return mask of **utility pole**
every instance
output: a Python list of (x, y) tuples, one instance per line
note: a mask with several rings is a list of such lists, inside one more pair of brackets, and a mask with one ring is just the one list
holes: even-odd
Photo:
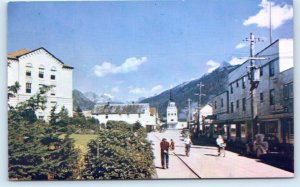
[(270, 36), (269, 41), (270, 39), (270, 45), (272, 42), (272, 5), (270, 1), (269, 4), (269, 38)]
[(187, 101), (188, 103), (188, 113), (187, 111), (188, 115), (187, 120), (187, 126), (189, 130), (190, 128), (190, 104), (191, 100), (189, 97)]
[(201, 100), (201, 96), (205, 94), (202, 94), (202, 86), (204, 86), (201, 81), (199, 84), (196, 85), (199, 87), (199, 93), (195, 95), (198, 95), (198, 99), (197, 112), (197, 135), (199, 134), (200, 126), (200, 114)]
[[(256, 104), (255, 100), (256, 90), (255, 90), (257, 87), (259, 82), (253, 78), (255, 78), (255, 73), (256, 69), (258, 69), (255, 64), (255, 60), (261, 59), (261, 60), (266, 58), (255, 58), (254, 55), (254, 44), (257, 42), (263, 41), (259, 38), (255, 38), (253, 34), (251, 33), (250, 32), (250, 37), (245, 40), (250, 42), (250, 59), (249, 57), (250, 63), (250, 72), (248, 72), (248, 78), (250, 81), (250, 93), (251, 111), (251, 132), (253, 138), (254, 134), (254, 127), (256, 124), (256, 112), (258, 112), (254, 109), (256, 109)], [(258, 134), (259, 132), (259, 127), (258, 129)]]

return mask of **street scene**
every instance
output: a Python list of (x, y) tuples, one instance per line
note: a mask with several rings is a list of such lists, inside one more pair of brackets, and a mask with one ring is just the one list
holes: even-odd
[[(229, 178), (267, 178), (294, 177), (293, 173), (275, 167), (262, 162), (258, 159), (245, 157), (231, 151), (226, 150), (226, 156), (218, 156), (218, 151), (217, 146), (206, 146), (192, 145), (190, 155), (188, 158), (185, 154), (183, 138), (181, 135), (179, 130), (168, 130), (164, 133), (154, 132), (148, 134), (148, 138), (153, 144), (155, 155), (155, 162), (156, 172), (155, 179), (177, 179), (175, 178), (185, 179), (192, 178), (190, 179)], [(159, 144), (162, 138), (168, 137), (168, 140), (173, 139), (175, 142), (175, 150), (169, 153), (169, 169), (162, 169), (161, 166), (160, 149)]]
[(176, 1), (83, 1), (8, 2), (7, 57), (8, 169), (9, 180), (19, 181), (30, 180), (120, 180), (183, 179), (294, 178), (294, 148), (294, 49), (293, 0), (221, 0), (202, 1), (198, 0)]

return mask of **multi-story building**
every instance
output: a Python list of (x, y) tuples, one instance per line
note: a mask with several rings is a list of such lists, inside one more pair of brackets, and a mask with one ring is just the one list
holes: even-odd
[(293, 40), (281, 39), (274, 42), (254, 56), (261, 59), (254, 62), (258, 68), (255, 73), (256, 80), (259, 81), (257, 88), (253, 90), (253, 113), (252, 115), (251, 101), (250, 83), (247, 72), (249, 71), (250, 61), (245, 62), (239, 66), (228, 75), (228, 91), (225, 92), (213, 98), (211, 102), (214, 104), (213, 111), (213, 115), (217, 118), (212, 122), (222, 130), (217, 133), (222, 133), (232, 140), (237, 140), (246, 141), (247, 138), (259, 133), (275, 135), (281, 143), (293, 144), (293, 134), (294, 130), (293, 117)]
[(46, 109), (37, 111), (36, 115), (39, 119), (43, 119), (47, 122), (51, 110), (53, 106), (57, 105), (57, 111), (59, 111), (63, 105), (67, 109), (70, 116), (74, 115), (73, 114), (72, 81), (72, 73), (73, 67), (69, 66), (65, 64), (60, 60), (44, 48), (39, 48), (31, 51), (24, 49), (8, 54), (8, 86), (14, 85), (18, 81), (21, 87), (15, 97), (10, 97), (8, 101), (8, 105), (15, 106), (18, 104), (27, 100), (39, 91), (39, 88), (44, 85), (51, 86), (51, 90), (47, 94), (47, 100)]
[(153, 109), (150, 109), (149, 104), (147, 103), (142, 103), (120, 104), (112, 104), (109, 103), (105, 104), (99, 104), (95, 106), (95, 107), (92, 111), (92, 116), (97, 119), (98, 119), (100, 123), (106, 124), (109, 121), (123, 121), (128, 123), (131, 124), (138, 122), (144, 127), (148, 130), (152, 130), (156, 127), (157, 123), (156, 119), (156, 115), (153, 114)]
[(167, 111), (166, 116), (167, 114), (167, 122), (168, 128), (174, 128), (172, 129), (176, 128), (176, 127), (178, 123), (178, 110), (176, 106), (176, 104), (171, 98), (168, 104)]

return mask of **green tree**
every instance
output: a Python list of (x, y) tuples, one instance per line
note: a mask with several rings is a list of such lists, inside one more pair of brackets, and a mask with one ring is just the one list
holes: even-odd
[(13, 85), (9, 86), (8, 87), (8, 99), (12, 98), (10, 97), (15, 97), (17, 94), (21, 86), (20, 85), (18, 81)]
[[(107, 124), (108, 129), (101, 130), (97, 139), (90, 142), (88, 146), (89, 150), (85, 158), (85, 168), (82, 174), (83, 179), (150, 179), (154, 172), (153, 163), (153, 155), (150, 143), (146, 139), (143, 133), (138, 133), (137, 137), (134, 132), (131, 132), (132, 126), (127, 124), (124, 122), (112, 122), (112, 121)], [(146, 131), (141, 128), (136, 131)]]
[(42, 120), (37, 120), (35, 114), (36, 110), (45, 108), (45, 103), (47, 102), (45, 94), (49, 88), (43, 87), (45, 88), (25, 102), (22, 103), (15, 108), (11, 106), (8, 115), (9, 139), (9, 176), (11, 179), (26, 180), (36, 180), (59, 179), (75, 179), (77, 175), (78, 151), (74, 147), (74, 143), (72, 139), (70, 139), (66, 129), (69, 119), (69, 118), (64, 107), (59, 113), (55, 114), (56, 106), (51, 110), (50, 121), (48, 124)]

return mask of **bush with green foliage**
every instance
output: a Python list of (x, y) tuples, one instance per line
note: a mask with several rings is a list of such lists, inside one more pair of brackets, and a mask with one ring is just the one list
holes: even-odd
[(82, 173), (83, 179), (150, 179), (154, 172), (153, 161), (154, 157), (150, 143), (146, 139), (146, 131), (138, 122), (133, 125), (130, 125), (124, 122), (108, 121), (106, 129), (102, 129), (99, 133), (99, 137), (95, 140), (91, 141), (88, 146), (89, 150), (85, 158), (85, 168)]
[(77, 107), (73, 116), (70, 123), (73, 125), (68, 127), (70, 128), (70, 129), (73, 133), (77, 133), (88, 134), (92, 132), (92, 133), (96, 133), (99, 127), (99, 122), (97, 119), (90, 117), (86, 117), (84, 116), (80, 107)]
[[(16, 107), (10, 107), (8, 114), (8, 122), (9, 136), (8, 140), (9, 152), (9, 178), (13, 180), (37, 180), (60, 179), (75, 179), (78, 174), (78, 170), (77, 166), (78, 160), (78, 152), (74, 147), (74, 143), (72, 139), (70, 139), (67, 126), (69, 122), (68, 113), (64, 107), (59, 113), (55, 113), (55, 107), (52, 109), (49, 124), (42, 120), (38, 120), (35, 114), (36, 111), (45, 109), (45, 103), (47, 102), (45, 94), (49, 89), (47, 87), (43, 87), (40, 92), (35, 95), (28, 100), (20, 104)], [(67, 134), (63, 137), (61, 137), (62, 134)]]

